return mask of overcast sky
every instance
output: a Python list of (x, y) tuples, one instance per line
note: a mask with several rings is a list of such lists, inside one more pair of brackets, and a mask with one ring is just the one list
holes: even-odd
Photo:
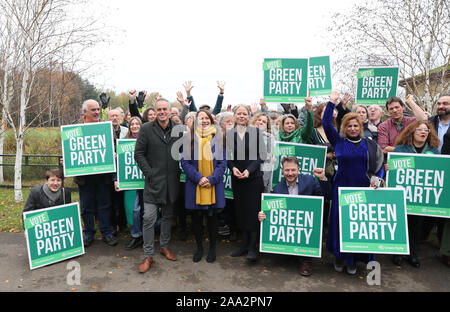
[(182, 84), (187, 80), (192, 80), (194, 87), (192, 91), (198, 105), (207, 103), (214, 104), (218, 93), (217, 80), (226, 81), (224, 105), (257, 102), (263, 94), (263, 76), (262, 63), (264, 58), (304, 58), (316, 56), (330, 55), (331, 45), (338, 44), (327, 37), (326, 28), (331, 21), (330, 17), (335, 11), (348, 9), (356, 0), (330, 1), (326, 0), (308, 1), (293, 0), (261, 1), (229, 0), (225, 1), (203, 0), (182, 1), (178, 0), (155, 1), (133, 0), (95, 0), (91, 7), (106, 12), (106, 23), (115, 29), (111, 34), (111, 44), (100, 52), (105, 69), (99, 72), (91, 73), (90, 79), (97, 87), (113, 89), (118, 93), (132, 89), (152, 91), (157, 91), (170, 100), (175, 100), (177, 91), (184, 91)]

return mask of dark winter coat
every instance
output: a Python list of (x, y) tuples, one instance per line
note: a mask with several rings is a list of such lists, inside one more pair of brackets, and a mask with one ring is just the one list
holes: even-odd
[[(178, 195), (180, 183), (179, 182), (180, 175), (179, 158), (179, 149), (174, 148), (175, 157), (172, 157), (171, 150), (177, 140), (181, 140), (182, 132), (177, 137), (172, 137), (170, 130), (166, 134), (156, 120), (152, 122), (148, 122), (142, 125), (138, 135), (135, 147), (135, 159), (138, 165), (145, 177), (144, 198), (144, 202), (159, 205), (166, 205), (168, 199), (170, 204), (176, 201)], [(168, 126), (172, 131), (177, 124), (170, 121)]]

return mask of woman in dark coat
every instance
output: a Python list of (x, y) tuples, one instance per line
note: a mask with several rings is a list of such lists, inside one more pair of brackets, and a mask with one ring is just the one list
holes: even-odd
[(215, 261), (216, 257), (217, 215), (225, 206), (225, 199), (223, 177), (226, 167), (226, 158), (223, 137), (221, 138), (218, 130), (214, 125), (214, 120), (212, 116), (208, 111), (200, 110), (196, 115), (196, 121), (194, 125), (194, 129), (190, 132), (189, 149), (183, 148), (183, 157), (181, 160), (181, 165), (186, 175), (185, 192), (185, 204), (187, 209), (192, 211), (193, 229), (197, 245), (197, 250), (193, 257), (193, 262), (199, 262), (203, 255), (203, 216), (206, 215), (210, 242), (208, 254), (206, 260), (211, 263)]
[(235, 257), (247, 254), (247, 259), (252, 261), (256, 260), (256, 247), (259, 229), (259, 222), (256, 216), (260, 210), (261, 206), (261, 194), (264, 190), (263, 178), (263, 174), (260, 168), (267, 154), (262, 133), (258, 128), (248, 126), (251, 113), (248, 107), (244, 105), (239, 105), (234, 108), (235, 127), (231, 130), (227, 132), (227, 152), (228, 166), (233, 173), (232, 180), (232, 184), (234, 200), (237, 216), (237, 225), (242, 230), (244, 242), (242, 246), (230, 256)]

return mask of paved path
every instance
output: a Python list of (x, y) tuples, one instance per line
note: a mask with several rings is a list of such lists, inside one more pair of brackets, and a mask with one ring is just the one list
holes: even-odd
[[(245, 257), (232, 259), (229, 255), (239, 244), (222, 241), (218, 242), (217, 261), (211, 264), (206, 262), (205, 257), (198, 263), (192, 263), (192, 256), (195, 246), (195, 242), (172, 241), (170, 247), (177, 257), (178, 261), (170, 262), (158, 253), (155, 257), (156, 262), (150, 271), (144, 274), (138, 273), (138, 265), (143, 258), (142, 249), (128, 251), (124, 249), (125, 240), (121, 239), (119, 245), (111, 248), (99, 240), (86, 250), (86, 254), (73, 260), (77, 261), (81, 268), (81, 284), (73, 286), (67, 284), (68, 264), (70, 260), (31, 271), (29, 267), (25, 240), (22, 233), (0, 233), (0, 291), (24, 292), (35, 291), (51, 292), (56, 291), (68, 292), (91, 291), (126, 292), (130, 291), (213, 292), (227, 291), (232, 292), (265, 292), (346, 291), (376, 292), (383, 291), (426, 292), (431, 291), (446, 292), (450, 291), (450, 269), (437, 259), (438, 249), (428, 244), (422, 244), (422, 266), (419, 270), (406, 263), (400, 268), (392, 264), (391, 256), (381, 255), (377, 259), (381, 264), (381, 286), (368, 286), (366, 279), (367, 271), (360, 270), (358, 276), (350, 276), (345, 273), (336, 273), (332, 267), (332, 258), (324, 247), (322, 259), (313, 259), (314, 274), (306, 278), (299, 275), (296, 257), (267, 254), (261, 254), (256, 264), (248, 264)], [(360, 264), (360, 269), (364, 269), (364, 265)]]

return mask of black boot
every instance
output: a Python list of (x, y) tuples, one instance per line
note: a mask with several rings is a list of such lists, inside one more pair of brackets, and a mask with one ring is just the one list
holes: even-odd
[(231, 257), (237, 257), (242, 256), (248, 253), (249, 249), (248, 250), (249, 241), (249, 237), (248, 232), (243, 232), (243, 244), (238, 250), (234, 251), (231, 255)]
[(203, 253), (203, 248), (202, 244), (203, 240), (203, 215), (201, 214), (194, 214), (193, 217), (193, 229), (197, 246), (197, 249), (193, 256), (193, 262), (198, 262), (202, 259)]
[(209, 263), (213, 263), (216, 259), (216, 248), (217, 230), (217, 226), (218, 222), (217, 215), (214, 214), (213, 216), (209, 216), (208, 219), (208, 224), (209, 240), (210, 242), (208, 254), (206, 260)]
[(248, 260), (253, 262), (256, 261), (257, 255), (257, 250), (256, 246), (257, 242), (257, 232), (250, 232), (249, 235), (250, 239), (249, 240), (249, 249), (247, 257)]

